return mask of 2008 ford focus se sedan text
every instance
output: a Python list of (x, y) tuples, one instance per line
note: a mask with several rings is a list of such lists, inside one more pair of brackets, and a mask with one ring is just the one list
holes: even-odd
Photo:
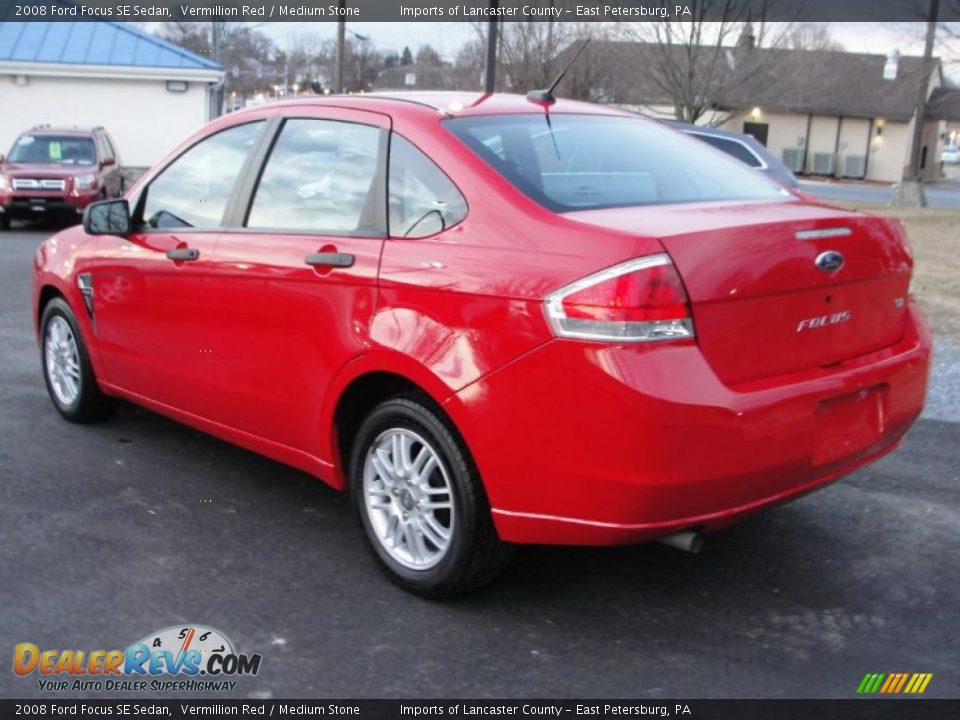
[(931, 336), (909, 293), (912, 257), (900, 223), (810, 201), (691, 137), (629, 113), (588, 104), (500, 95), (413, 94), (294, 100), (231, 114), (202, 129), (130, 189), (125, 197), (89, 207), (83, 224), (44, 241), (36, 253), (33, 304), (47, 387), (60, 414), (79, 423), (104, 417), (121, 397), (310, 473), (352, 494), (365, 540), (391, 578), (414, 593), (437, 596), (477, 587), (502, 569), (516, 543), (617, 545), (663, 538), (686, 545), (757, 510), (805, 494), (893, 450), (922, 410), (928, 374)]

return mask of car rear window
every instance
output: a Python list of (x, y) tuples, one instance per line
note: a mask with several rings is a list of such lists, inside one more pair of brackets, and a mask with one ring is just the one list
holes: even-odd
[(456, 118), (445, 121), (444, 126), (512, 184), (535, 201), (556, 212), (615, 207), (710, 201), (782, 198), (785, 189), (722, 152), (683, 133), (640, 118), (540, 113)]
[(7, 160), (12, 163), (31, 164), (93, 165), (96, 161), (96, 153), (93, 139), (89, 137), (41, 135), (25, 135), (18, 138)]

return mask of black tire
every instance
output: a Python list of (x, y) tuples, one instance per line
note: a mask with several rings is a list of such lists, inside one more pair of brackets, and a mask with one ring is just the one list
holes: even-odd
[[(83, 339), (78, 329), (74, 314), (69, 306), (63, 299), (58, 297), (50, 300), (44, 308), (41, 319), (41, 357), (44, 379), (50, 398), (58, 412), (67, 420), (77, 423), (88, 423), (106, 418), (116, 409), (117, 400), (104, 394), (97, 383)], [(47, 345), (49, 341), (48, 330), (51, 323), (56, 318), (62, 318), (68, 325), (76, 345), (79, 368), (79, 391), (71, 402), (66, 402), (60, 398), (52, 385), (48, 368)]]
[[(420, 398), (401, 397), (389, 400), (376, 407), (363, 422), (356, 436), (349, 463), (351, 495), (367, 546), (391, 581), (409, 591), (422, 596), (435, 598), (455, 595), (482, 586), (497, 576), (507, 565), (512, 555), (513, 548), (499, 540), (493, 525), (488, 501), (478, 472), (464, 444), (448, 420), (425, 400)], [(436, 566), (423, 570), (410, 569), (391, 557), (375, 533), (364, 501), (363, 478), (366, 457), (377, 438), (389, 429), (411, 430), (426, 440), (437, 453), (450, 478), (452, 500), (456, 518), (446, 552)]]
[(10, 218), (5, 214), (0, 216), (0, 230), (9, 230), (11, 222)]

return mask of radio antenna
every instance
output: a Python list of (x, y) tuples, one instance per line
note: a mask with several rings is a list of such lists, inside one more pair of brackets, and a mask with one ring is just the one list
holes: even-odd
[(553, 94), (556, 88), (563, 79), (568, 71), (575, 63), (592, 39), (588, 37), (584, 41), (571, 59), (556, 77), (547, 89), (539, 90), (532, 90), (527, 93), (527, 99), (533, 102), (544, 104), (552, 104), (557, 100)]

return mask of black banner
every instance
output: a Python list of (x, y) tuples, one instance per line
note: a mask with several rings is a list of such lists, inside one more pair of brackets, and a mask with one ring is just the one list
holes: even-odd
[(527, 718), (672, 718), (698, 720), (864, 720), (868, 718), (895, 718), (899, 720), (939, 720), (960, 716), (960, 700), (925, 700), (917, 698), (885, 699), (819, 700), (467, 700), (175, 700), (0, 700), (0, 718), (42, 718), (59, 717), (96, 718), (110, 717), (167, 718), (227, 717), (274, 718), (327, 717), (376, 719), (385, 718)]
[[(113, 20), (118, 21), (227, 21), (274, 22), (335, 21), (343, 19), (353, 22), (386, 21), (485, 21), (494, 18), (504, 22), (537, 21), (601, 22), (710, 20), (741, 21), (800, 21), (915, 22), (927, 20), (931, 0), (499, 0), (495, 7), (490, 0), (345, 0), (342, 8), (336, 0), (0, 0), (0, 21), (24, 21), (28, 22)], [(940, 3), (939, 21), (960, 21), (960, 2), (945, 0)]]

